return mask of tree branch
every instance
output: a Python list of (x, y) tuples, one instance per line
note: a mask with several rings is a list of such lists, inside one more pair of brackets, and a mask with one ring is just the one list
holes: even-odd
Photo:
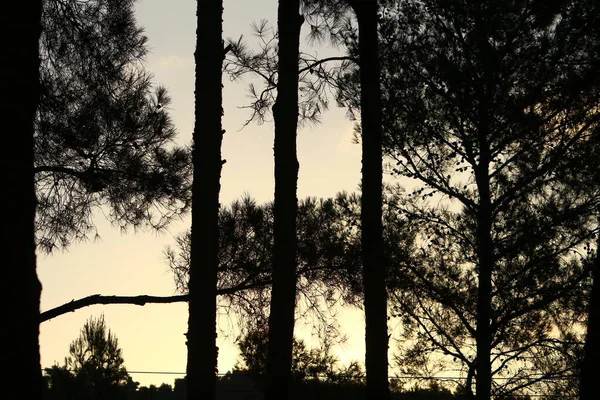
[(95, 294), (76, 300), (70, 302), (41, 313), (40, 314), (39, 322), (41, 323), (69, 312), (73, 312), (77, 310), (88, 306), (100, 304), (129, 304), (143, 306), (152, 303), (162, 303), (162, 304), (178, 302), (186, 302), (188, 299), (188, 295), (162, 296), (151, 296), (147, 295), (129, 296), (118, 296), (114, 295), (104, 296), (99, 294)]
[(42, 172), (46, 172), (61, 173), (74, 176), (78, 178), (82, 178), (83, 172), (72, 168), (61, 166), (36, 166), (34, 169), (34, 175)]
[[(101, 304), (105, 305), (110, 304), (126, 304), (142, 306), (149, 304), (166, 304), (178, 302), (188, 302), (188, 294), (169, 296), (152, 296), (146, 295), (128, 296), (106, 295), (95, 294), (86, 297), (71, 301), (62, 305), (40, 313), (39, 322), (41, 323), (69, 312), (73, 312), (84, 307)], [(270, 284), (270, 280), (258, 284), (249, 282), (246, 280), (232, 287), (217, 289), (217, 295), (225, 295), (256, 288), (261, 287), (265, 284)]]
[(299, 75), (316, 67), (322, 64), (332, 61), (351, 61), (358, 65), (358, 61), (356, 58), (347, 56), (337, 56), (333, 57), (329, 57), (315, 61), (301, 60), (306, 63), (305, 67), (299, 69), (298, 73)]

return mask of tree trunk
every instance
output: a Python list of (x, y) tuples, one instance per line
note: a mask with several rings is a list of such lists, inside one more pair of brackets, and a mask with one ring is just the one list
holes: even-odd
[[(476, 380), (476, 396), (477, 400), (489, 400), (491, 393), (491, 345), (492, 339), (490, 322), (491, 318), (492, 284), (492, 277), (493, 261), (492, 256), (493, 246), (491, 236), (491, 220), (489, 211), (490, 207), (489, 194), (489, 184), (487, 187), (487, 201), (481, 201), (477, 219), (478, 227), (477, 231), (479, 268), (478, 279), (477, 313), (476, 342), (476, 367), (477, 371)], [(480, 186), (480, 197), (486, 197), (482, 190)]]
[(476, 380), (475, 387), (477, 400), (487, 400), (491, 399), (492, 385), (491, 354), (492, 344), (492, 329), (491, 325), (492, 311), (492, 277), (494, 266), (494, 245), (492, 237), (493, 215), (489, 169), (491, 161), (491, 147), (490, 142), (491, 128), (491, 97), (497, 82), (495, 67), (484, 55), (488, 45), (487, 41), (486, 23), (483, 17), (482, 2), (476, 2), (474, 8), (475, 25), (474, 30), (477, 49), (476, 53), (476, 62), (481, 65), (482, 73), (480, 80), (476, 84), (475, 90), (478, 102), (477, 141), (479, 156), (479, 162), (474, 169), (475, 178), (479, 197), (479, 202), (476, 214), (476, 236), (478, 264), (478, 281), (476, 311), (476, 330), (475, 334), (476, 346)]
[(279, 37), (278, 58), (279, 62), (277, 96), (273, 109), (275, 128), (274, 150), (275, 166), (273, 279), (269, 321), (269, 341), (268, 345), (265, 400), (286, 400), (289, 396), (289, 388), (291, 381), (291, 366), (296, 290), (296, 233), (298, 165), (296, 149), (296, 142), (298, 115), (298, 67), (300, 31), (304, 19), (299, 13), (299, 0), (280, 0), (278, 10), (278, 29)]
[[(8, 400), (27, 398), (42, 399), (43, 389), (39, 348), (39, 315), (41, 287), (36, 271), (35, 244), (35, 219), (36, 199), (34, 183), (34, 150), (33, 143), (35, 114), (39, 99), (39, 39), (41, 31), (41, 1), (23, 1), (13, 0), (3, 4), (1, 21), (2, 35), (5, 39), (1, 59), (3, 73), (0, 89), (4, 139), (1, 164), (4, 191), (0, 197), (5, 216), (2, 226), (2, 251), (3, 265), (2, 289), (5, 325), (2, 331), (2, 340), (7, 352), (2, 358), (8, 362), (13, 373), (3, 373), (2, 387)], [(23, 378), (19, 384), (15, 384), (15, 375)]]
[(361, 93), (362, 159), (361, 235), (365, 316), (366, 324), (366, 355), (365, 359), (367, 394), (368, 399), (390, 399), (388, 375), (388, 347), (386, 269), (383, 253), (382, 224), (382, 144), (380, 70), (378, 55), (378, 42), (377, 19), (378, 6), (376, 0), (355, 0), (350, 3), (357, 17), (359, 30), (359, 54)]
[(218, 249), (218, 222), (221, 165), (221, 148), (223, 132), (221, 123), (222, 111), (222, 67), (223, 57), (222, 34), (222, 0), (197, 0), (197, 39), (195, 55), (196, 72), (195, 87), (195, 125), (193, 135), (193, 163), (191, 253), (189, 285), (189, 316), (187, 338), (188, 353), (186, 382), (188, 399), (215, 399), (215, 394), (217, 359), (216, 336), (216, 312)]
[(600, 266), (600, 236), (597, 240), (597, 251), (595, 263), (592, 269), (592, 290), (590, 295), (590, 299), (588, 315), (586, 339), (584, 347), (584, 353), (580, 371), (580, 400), (590, 400), (598, 396), (593, 394), (595, 389), (595, 383), (594, 381), (596, 373), (595, 364), (595, 357), (598, 353), (598, 325), (600, 321), (598, 310), (598, 294), (599, 289), (598, 270)]
[(490, 400), (492, 380), (491, 371), (491, 355), (492, 333), (491, 329), (492, 307), (492, 274), (494, 263), (493, 255), (494, 247), (492, 239), (492, 211), (489, 170), (490, 152), (487, 110), (486, 101), (480, 101), (480, 122), (478, 138), (479, 154), (479, 163), (475, 169), (475, 177), (479, 195), (479, 207), (476, 218), (477, 222), (477, 231), (478, 279), (477, 302), (476, 307), (477, 317), (476, 338), (476, 400)]

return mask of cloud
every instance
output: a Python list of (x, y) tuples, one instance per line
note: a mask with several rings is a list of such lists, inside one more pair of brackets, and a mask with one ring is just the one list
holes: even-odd
[(159, 64), (161, 68), (175, 68), (179, 67), (184, 64), (182, 60), (179, 56), (175, 55), (170, 55), (172, 56), (162, 58), (160, 59)]
[(345, 128), (343, 132), (339, 137), (337, 145), (337, 151), (345, 154), (352, 153), (360, 153), (361, 146), (356, 142), (356, 135), (355, 128), (353, 122), (349, 127)]

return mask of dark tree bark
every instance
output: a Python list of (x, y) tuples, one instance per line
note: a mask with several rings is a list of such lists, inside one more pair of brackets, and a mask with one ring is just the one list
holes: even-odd
[[(43, 391), (39, 347), (39, 314), (41, 287), (36, 271), (34, 226), (36, 203), (33, 169), (34, 165), (33, 148), (34, 120), (39, 98), (39, 39), (41, 31), (41, 1), (24, 1), (12, 0), (4, 3), (0, 25), (4, 42), (1, 58), (2, 74), (0, 88), (4, 141), (0, 158), (3, 189), (1, 199), (5, 217), (2, 226), (2, 265), (3, 269), (2, 302), (5, 309), (2, 339), (8, 352), (2, 359), (10, 360), (11, 369), (16, 372), (3, 374), (2, 385), (6, 398), (11, 400), (24, 398), (41, 399)], [(15, 384), (15, 374), (21, 377), (20, 384)]]
[(274, 150), (275, 166), (273, 280), (269, 322), (269, 337), (265, 399), (270, 400), (284, 400), (288, 398), (291, 378), (291, 363), (293, 339), (296, 290), (296, 232), (298, 164), (296, 148), (296, 141), (298, 117), (298, 69), (300, 30), (304, 19), (299, 13), (299, 0), (279, 1), (278, 10), (278, 58), (279, 62), (278, 71), (277, 97), (273, 110), (275, 129)]
[(366, 355), (365, 359), (367, 392), (367, 399), (389, 399), (388, 364), (387, 300), (386, 281), (386, 267), (383, 255), (382, 220), (382, 145), (380, 71), (378, 55), (378, 40), (377, 21), (378, 5), (376, 0), (351, 0), (350, 3), (357, 17), (359, 30), (359, 54), (361, 93), (360, 99), (362, 135), (362, 178), (361, 233), (365, 316), (366, 324)]
[(580, 400), (590, 400), (597, 397), (594, 393), (595, 387), (595, 377), (597, 373), (595, 359), (598, 353), (598, 325), (600, 322), (600, 316), (598, 310), (598, 300), (599, 286), (598, 271), (600, 264), (600, 238), (597, 239), (597, 253), (595, 263), (592, 269), (592, 289), (590, 297), (587, 326), (586, 339), (584, 347), (584, 353), (580, 371)]
[(478, 116), (478, 124), (477, 143), (479, 155), (479, 163), (473, 168), (479, 197), (476, 219), (477, 224), (476, 233), (478, 265), (478, 282), (476, 312), (476, 331), (475, 335), (476, 343), (476, 400), (487, 400), (491, 399), (492, 383), (491, 355), (492, 343), (492, 278), (494, 267), (494, 243), (492, 237), (493, 216), (494, 212), (491, 195), (490, 182), (491, 144), (490, 146), (491, 126), (490, 95), (493, 91), (497, 78), (490, 60), (485, 58), (486, 40), (487, 35), (480, 2), (475, 9), (475, 29), (478, 52), (483, 71), (482, 76), (475, 85), (479, 99), (477, 112)]
[(216, 334), (216, 311), (218, 252), (218, 217), (221, 167), (222, 167), (221, 150), (223, 132), (221, 123), (222, 111), (222, 68), (223, 56), (222, 33), (222, 0), (197, 0), (197, 39), (195, 55), (196, 70), (195, 89), (195, 125), (193, 135), (193, 165), (191, 251), (189, 286), (189, 316), (187, 338), (188, 353), (187, 364), (187, 399), (215, 399), (215, 394), (217, 359)]
[(491, 371), (491, 358), (492, 332), (490, 323), (491, 319), (493, 254), (493, 243), (491, 235), (492, 221), (489, 173), (489, 145), (486, 138), (488, 132), (480, 132), (479, 136), (480, 156), (480, 162), (475, 172), (480, 199), (479, 209), (477, 213), (477, 249), (479, 265), (476, 311), (477, 309), (477, 323), (475, 336), (477, 353), (476, 364), (476, 399), (481, 400), (489, 400), (491, 393), (492, 376)]

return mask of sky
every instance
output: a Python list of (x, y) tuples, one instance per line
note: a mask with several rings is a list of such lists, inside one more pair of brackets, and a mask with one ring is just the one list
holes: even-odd
[[(43, 311), (92, 294), (113, 295), (150, 295), (167, 296), (175, 294), (175, 286), (163, 253), (166, 246), (173, 245), (175, 236), (189, 228), (189, 216), (171, 225), (167, 232), (129, 231), (124, 234), (110, 225), (99, 210), (95, 219), (100, 239), (74, 244), (66, 250), (48, 255), (38, 252), (38, 274), (43, 286), (41, 305)], [(126, 366), (135, 381), (143, 385), (169, 383), (182, 376), (138, 372), (185, 372), (187, 354), (184, 334), (187, 330), (187, 303), (161, 305), (113, 305), (88, 307), (42, 323), (40, 329), (40, 346), (42, 367), (49, 367), (56, 363), (62, 365), (70, 344), (79, 334), (80, 329), (89, 317), (104, 314), (106, 323), (119, 340)], [(196, 2), (192, 0), (139, 0), (136, 6), (138, 24), (145, 28), (150, 52), (145, 67), (154, 74), (156, 83), (166, 86), (172, 98), (171, 114), (178, 131), (178, 143), (190, 143), (194, 121), (194, 62), (196, 15)], [(227, 204), (247, 193), (261, 203), (273, 199), (273, 126), (268, 122), (260, 126), (253, 124), (241, 129), (249, 115), (247, 110), (239, 108), (247, 103), (247, 81), (232, 82), (224, 75), (224, 137), (222, 155), (227, 161), (223, 168), (221, 182), (221, 204)], [(322, 124), (301, 128), (298, 134), (298, 155), (300, 166), (297, 197), (330, 197), (341, 191), (356, 191), (360, 180), (360, 147), (352, 142), (353, 124), (333, 100), (331, 108), (323, 114)], [(252, 44), (250, 23), (264, 19), (274, 23), (277, 10), (277, 0), (224, 0), (224, 37), (238, 38), (241, 34)], [(363, 359), (364, 351), (364, 323), (362, 313), (356, 310), (348, 310), (343, 313), (342, 328), (349, 334), (349, 340), (335, 350), (341, 362)], [(224, 316), (219, 319), (219, 374), (233, 369), (238, 356), (234, 341), (236, 335), (234, 322)], [(331, 55), (331, 50), (303, 47), (306, 52)], [(307, 328), (299, 324), (296, 335), (307, 338)]]

